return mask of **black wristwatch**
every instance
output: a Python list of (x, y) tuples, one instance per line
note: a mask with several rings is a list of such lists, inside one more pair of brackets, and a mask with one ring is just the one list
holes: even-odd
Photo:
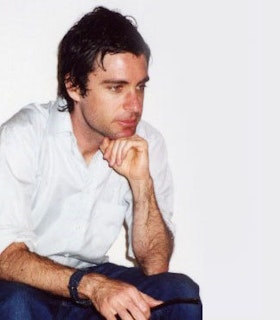
[(91, 272), (89, 269), (78, 269), (72, 274), (69, 280), (68, 289), (69, 289), (70, 297), (77, 303), (85, 306), (89, 306), (93, 304), (92, 303), (91, 300), (87, 299), (83, 299), (79, 298), (78, 292), (77, 288), (81, 280), (84, 275)]

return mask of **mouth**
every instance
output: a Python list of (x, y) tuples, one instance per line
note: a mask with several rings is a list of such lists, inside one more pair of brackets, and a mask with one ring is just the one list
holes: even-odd
[(118, 122), (121, 126), (126, 127), (136, 127), (138, 123), (138, 119), (125, 119), (127, 120), (123, 119), (125, 120), (118, 120)]

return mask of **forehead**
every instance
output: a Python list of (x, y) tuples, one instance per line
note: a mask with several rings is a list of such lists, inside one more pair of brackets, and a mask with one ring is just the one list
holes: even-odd
[(121, 78), (132, 77), (143, 78), (147, 77), (148, 73), (148, 64), (144, 55), (137, 56), (131, 53), (118, 53), (116, 54), (107, 54), (104, 56), (103, 63), (96, 64), (93, 73), (94, 76), (105, 76)]

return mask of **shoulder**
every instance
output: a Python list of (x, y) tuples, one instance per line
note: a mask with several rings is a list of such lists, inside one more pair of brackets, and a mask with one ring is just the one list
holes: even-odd
[(137, 128), (136, 133), (147, 141), (151, 146), (155, 144), (164, 144), (164, 139), (162, 134), (159, 130), (149, 123), (147, 121), (141, 120), (138, 125)]
[(156, 157), (156, 158), (161, 157), (167, 157), (166, 143), (164, 138), (162, 134), (159, 130), (149, 123), (147, 121), (141, 120), (138, 125), (136, 133), (141, 137), (147, 141), (149, 146), (149, 152), (152, 157), (153, 153)]
[(37, 166), (37, 159), (42, 139), (53, 103), (52, 102), (45, 104), (30, 104), (24, 107), (15, 114), (7, 121), (0, 126), (0, 169), (1, 173), (6, 172), (10, 172), (12, 176), (20, 181), (27, 183), (31, 182), (34, 176), (35, 171), (34, 170)]
[(50, 103), (41, 104), (33, 103), (25, 106), (16, 113), (9, 119), (1, 125), (0, 130), (1, 144), (6, 142), (4, 141), (13, 142), (19, 140), (23, 142), (33, 137), (38, 139), (41, 135), (45, 128), (49, 117), (50, 112), (55, 102), (48, 102)]
[(162, 169), (166, 169), (168, 165), (168, 153), (166, 143), (164, 138), (161, 132), (156, 128), (147, 122), (143, 120), (141, 120), (137, 128), (137, 134), (148, 142), (149, 148), (150, 169), (154, 173), (161, 171)]
[(141, 120), (137, 128), (136, 133), (141, 137), (147, 141), (149, 146), (149, 151), (150, 167), (152, 172), (155, 172), (164, 168), (168, 167), (168, 153), (166, 143), (164, 138), (161, 132), (156, 128), (149, 123), (143, 120)]
[(10, 167), (17, 168), (34, 166), (40, 145), (46, 126), (53, 103), (52, 102), (45, 104), (29, 104), (21, 109), (8, 120), (0, 126), (0, 160), (9, 163)]
[(42, 104), (32, 103), (27, 105), (22, 108), (9, 119), (1, 125), (1, 128), (16, 128), (16, 129), (32, 127), (42, 124), (47, 121), (48, 115), (53, 104), (53, 102), (48, 102), (50, 103)]

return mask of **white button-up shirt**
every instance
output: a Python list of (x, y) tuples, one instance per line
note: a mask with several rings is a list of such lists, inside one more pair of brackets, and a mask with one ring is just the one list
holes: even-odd
[[(130, 255), (133, 256), (131, 245), (131, 228), (133, 216), (132, 209), (132, 195), (127, 180), (109, 167), (99, 150), (94, 156), (90, 164), (86, 164), (77, 146), (77, 142), (73, 133), (69, 111), (62, 112), (58, 110), (59, 101), (41, 105), (37, 104), (31, 104), (22, 109), (9, 120), (1, 126), (0, 133), (0, 253), (13, 242), (24, 242), (30, 250), (65, 265), (76, 267), (83, 267), (108, 261), (107, 252), (118, 236), (122, 226), (125, 220), (128, 227)], [(168, 226), (172, 230), (173, 226), (170, 220), (172, 215), (172, 181), (168, 165), (165, 144), (161, 134), (146, 122), (141, 121), (137, 128), (137, 134), (148, 141), (149, 147), (150, 170), (154, 181), (156, 196), (161, 212)]]

